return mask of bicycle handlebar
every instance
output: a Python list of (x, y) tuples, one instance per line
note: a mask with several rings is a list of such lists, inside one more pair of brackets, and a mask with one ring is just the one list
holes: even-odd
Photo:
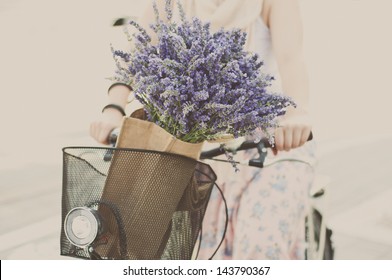
[(114, 147), (117, 141), (118, 136), (120, 131), (120, 128), (116, 128), (112, 130), (109, 135), (108, 140), (109, 144)]
[[(248, 160), (250, 161), (245, 164), (256, 167), (263, 168), (265, 159), (267, 155), (267, 148), (272, 148), (271, 143), (265, 137), (256, 143), (251, 140), (244, 141), (239, 147), (235, 149), (235, 152), (250, 149), (257, 148), (259, 154), (259, 158)], [(218, 147), (216, 148), (202, 152), (200, 156), (200, 160), (206, 159), (210, 159), (220, 161), (220, 160), (214, 158), (221, 155), (225, 154), (226, 150), (222, 147)], [(108, 141), (113, 148), (115, 146), (119, 132), (119, 129), (115, 129), (110, 133)], [(104, 161), (110, 161), (112, 156), (112, 150), (108, 150), (104, 157)], [(311, 131), (309, 137), (306, 141), (311, 141), (314, 137)], [(221, 161), (228, 162), (223, 160)]]
[[(109, 145), (113, 147), (115, 147), (117, 140), (119, 134), (120, 128), (114, 128), (109, 135), (108, 140)], [(104, 156), (104, 161), (108, 162), (112, 159), (113, 151), (111, 150), (107, 150)]]
[[(255, 143), (254, 141), (250, 140), (245, 141), (234, 151), (238, 151), (256, 148), (263, 146), (263, 148), (272, 148), (272, 146), (268, 139), (264, 138), (259, 142)], [(220, 147), (218, 147), (201, 153), (200, 159), (210, 159), (223, 154), (226, 153), (224, 149)], [(311, 141), (313, 139), (313, 135), (312, 132), (311, 132), (307, 140), (307, 141)]]
[[(241, 164), (254, 167), (263, 168), (267, 155), (267, 149), (272, 147), (271, 143), (265, 138), (260, 141), (256, 143), (253, 141), (244, 141), (234, 152), (238, 151), (256, 148), (260, 157), (252, 159), (248, 161), (243, 163), (235, 162), (237, 164)], [(227, 160), (216, 159), (214, 158), (225, 153), (224, 147), (217, 147), (219, 148), (212, 149), (201, 153), (200, 159), (208, 159), (212, 160), (226, 162), (230, 162)], [(313, 134), (311, 132), (307, 141), (313, 140)]]

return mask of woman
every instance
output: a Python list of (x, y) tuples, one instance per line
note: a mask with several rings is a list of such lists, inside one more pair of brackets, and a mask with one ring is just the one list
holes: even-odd
[[(313, 179), (313, 169), (305, 163), (285, 161), (261, 170), (256, 168), (242, 167), (239, 173), (234, 173), (231, 165), (219, 164), (212, 165), (218, 176), (218, 183), (222, 188), (229, 207), (229, 224), (226, 234), (225, 241), (215, 257), (219, 259), (304, 259), (304, 224), (308, 200), (308, 190)], [(221, 28), (241, 28), (248, 33), (246, 49), (259, 53), (265, 64), (264, 71), (275, 76), (274, 90), (292, 97), (297, 104), (297, 108), (290, 108), (280, 122), (280, 126), (275, 132), (275, 149), (269, 151), (269, 157), (277, 159), (283, 156), (288, 156), (302, 160), (313, 158), (313, 147), (311, 143), (306, 143), (311, 130), (311, 125), (308, 111), (309, 103), (308, 83), (302, 48), (302, 32), (298, 0), (187, 0), (182, 2), (187, 16), (198, 16), (201, 20), (211, 22), (212, 31)], [(110, 131), (121, 124), (123, 113), (120, 108), (125, 108), (130, 90), (122, 85), (116, 85), (109, 90), (109, 104), (116, 104), (121, 107), (108, 107), (103, 112), (101, 120), (91, 124), (90, 134), (101, 143), (106, 143)], [(202, 247), (199, 255), (201, 259), (210, 257), (220, 240), (225, 222), (225, 217), (220, 196), (213, 192), (204, 222)], [(154, 21), (153, 9), (148, 9), (142, 19), (145, 26)], [(244, 159), (255, 155), (254, 151), (239, 153), (237, 157)], [(164, 12), (164, 1), (158, 1), (158, 8)], [(174, 13), (174, 19), (179, 17)]]

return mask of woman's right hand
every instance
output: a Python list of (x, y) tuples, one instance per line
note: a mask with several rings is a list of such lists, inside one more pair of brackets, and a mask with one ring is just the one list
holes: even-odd
[(113, 129), (120, 127), (123, 119), (123, 115), (118, 111), (111, 108), (109, 108), (104, 111), (99, 119), (95, 121), (90, 124), (90, 135), (98, 142), (102, 144), (109, 144), (108, 140), (111, 133)]

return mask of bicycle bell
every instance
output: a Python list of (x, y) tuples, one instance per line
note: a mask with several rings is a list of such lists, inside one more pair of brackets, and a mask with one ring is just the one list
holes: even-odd
[(78, 247), (84, 248), (90, 245), (102, 232), (102, 223), (99, 215), (97, 211), (93, 209), (86, 207), (75, 207), (69, 211), (65, 218), (64, 224), (64, 228), (65, 234), (68, 240), (74, 245)]

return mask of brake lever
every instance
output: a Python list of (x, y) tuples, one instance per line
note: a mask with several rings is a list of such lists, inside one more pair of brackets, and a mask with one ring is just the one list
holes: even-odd
[(264, 167), (264, 163), (267, 156), (267, 148), (264, 141), (260, 141), (256, 146), (259, 156), (258, 158), (249, 160), (248, 165), (250, 166), (262, 168)]

